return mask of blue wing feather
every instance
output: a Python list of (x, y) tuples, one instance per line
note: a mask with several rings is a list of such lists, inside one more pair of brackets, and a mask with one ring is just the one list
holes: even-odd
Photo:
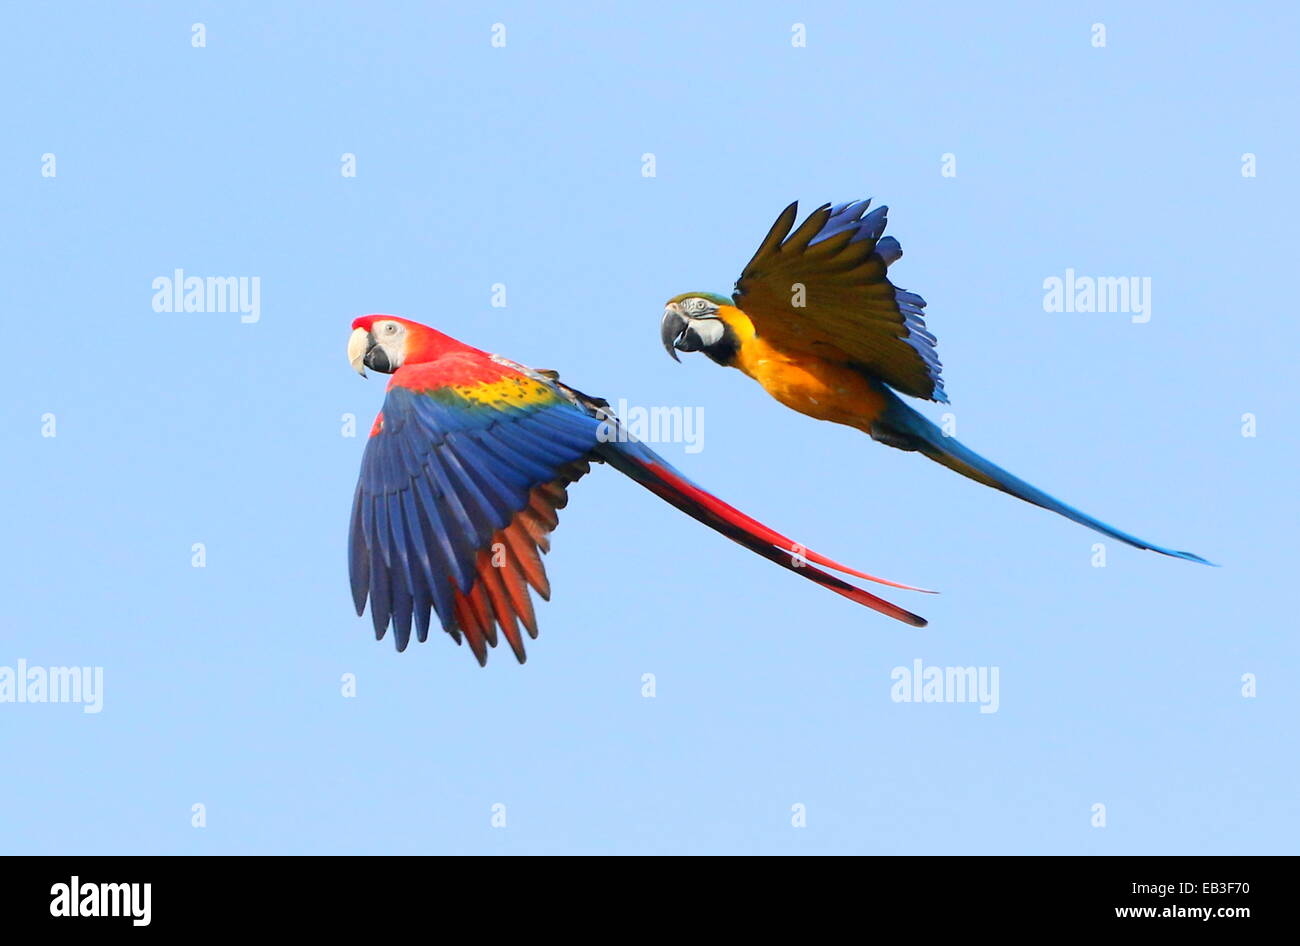
[[(893, 236), (882, 236), (887, 223), (888, 207), (883, 205), (868, 213), (864, 213), (872, 202), (868, 199), (835, 205), (822, 228), (809, 242), (809, 248), (843, 233), (852, 232), (849, 244), (870, 240), (875, 241), (874, 251), (887, 269), (902, 256), (901, 246)], [(941, 376), (942, 367), (937, 354), (935, 337), (926, 327), (923, 310), (926, 304), (921, 295), (894, 287), (896, 304), (903, 317), (907, 334), (902, 338), (923, 360), (933, 386), (932, 399), (941, 403), (949, 403)]]
[[(588, 455), (598, 441), (599, 421), (557, 392), (554, 402), (539, 404), (481, 404), (444, 390), (418, 392), (397, 385), (390, 388), (382, 410), (382, 422), (366, 446), (353, 509), (349, 540), (349, 566), (354, 603), (362, 614), (368, 597), (378, 638), (391, 623), (398, 650), (407, 647), (413, 625), (418, 640), (426, 639), (432, 611), (447, 631), (460, 640), (455, 600), (475, 588), (479, 553), (528, 506), (534, 488), (555, 481), (561, 470)], [(477, 602), (491, 624), (497, 605), (481, 596)], [(489, 643), (495, 643), (495, 628), (483, 629)]]

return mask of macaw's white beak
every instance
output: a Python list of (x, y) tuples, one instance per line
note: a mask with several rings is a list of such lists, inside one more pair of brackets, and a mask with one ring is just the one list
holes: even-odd
[(369, 332), (362, 328), (357, 328), (352, 333), (349, 339), (347, 350), (348, 359), (350, 364), (362, 377), (366, 377), (364, 358), (373, 344)]

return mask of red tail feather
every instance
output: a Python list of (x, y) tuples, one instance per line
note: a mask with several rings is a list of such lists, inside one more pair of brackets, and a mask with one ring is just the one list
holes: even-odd
[(926, 626), (925, 619), (808, 564), (814, 562), (863, 579), (906, 590), (932, 592), (880, 578), (845, 566), (802, 546), (689, 482), (662, 465), (632, 457), (612, 444), (602, 454), (608, 462), (684, 512), (760, 555), (857, 603), (914, 626)]

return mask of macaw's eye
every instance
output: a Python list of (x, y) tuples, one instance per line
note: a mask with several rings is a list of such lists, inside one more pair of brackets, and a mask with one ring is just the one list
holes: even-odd
[(692, 311), (704, 311), (706, 304), (703, 299), (692, 299), (690, 303), (690, 307)]
[(388, 322), (383, 328), (384, 335), (394, 335), (398, 332), (398, 327), (396, 323)]

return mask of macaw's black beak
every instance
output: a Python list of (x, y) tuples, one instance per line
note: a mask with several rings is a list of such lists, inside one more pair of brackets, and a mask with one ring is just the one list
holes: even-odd
[(364, 377), (366, 368), (382, 373), (392, 373), (394, 369), (385, 348), (377, 344), (372, 334), (363, 329), (359, 328), (353, 331), (348, 344), (348, 359), (353, 368)]
[(661, 340), (666, 350), (675, 361), (680, 361), (676, 351), (697, 351), (702, 347), (699, 338), (692, 330), (692, 323), (674, 306), (669, 306), (665, 310), (661, 324)]
[(365, 366), (379, 373), (390, 374), (395, 370), (391, 364), (386, 350), (382, 346), (372, 343), (365, 356), (364, 361)]

